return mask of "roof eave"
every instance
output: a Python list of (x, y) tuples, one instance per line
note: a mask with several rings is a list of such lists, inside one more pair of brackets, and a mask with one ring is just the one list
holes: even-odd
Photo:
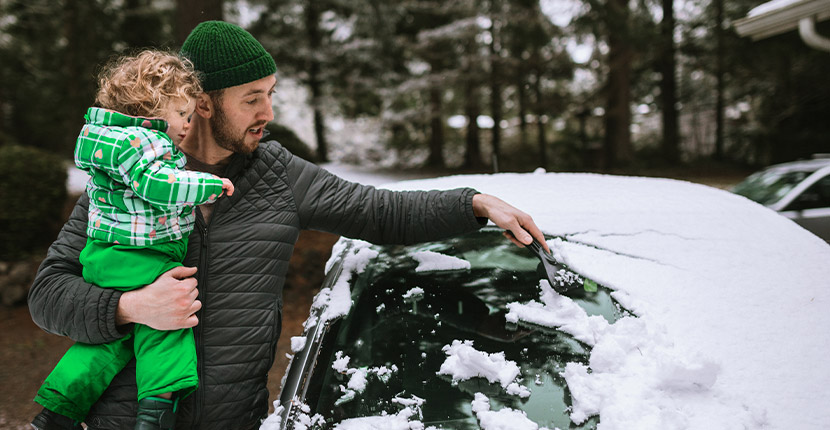
[(800, 20), (814, 18), (816, 22), (830, 19), (830, 3), (826, 0), (803, 0), (803, 1), (787, 4), (779, 8), (766, 11), (757, 15), (751, 16), (735, 21), (734, 25), (738, 34), (744, 37), (750, 37), (754, 40), (766, 38), (798, 29)]

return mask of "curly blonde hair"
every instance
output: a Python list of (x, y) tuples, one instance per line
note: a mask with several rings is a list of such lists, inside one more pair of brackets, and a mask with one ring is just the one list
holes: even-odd
[(145, 50), (135, 55), (118, 57), (106, 65), (99, 76), (99, 87), (96, 97), (96, 104), (103, 108), (117, 111), (131, 116), (146, 117), (161, 117), (171, 100), (182, 99), (192, 99), (202, 92), (201, 85), (190, 61), (170, 52), (154, 50)]

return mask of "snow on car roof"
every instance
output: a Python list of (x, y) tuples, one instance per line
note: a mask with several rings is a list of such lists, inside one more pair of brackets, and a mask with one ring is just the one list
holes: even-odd
[(391, 189), (446, 189), (467, 186), (499, 197), (532, 215), (544, 233), (565, 238), (556, 250), (573, 270), (614, 290), (615, 298), (638, 315), (637, 324), (612, 325), (611, 335), (598, 343), (591, 352), (590, 370), (570, 367), (566, 376), (574, 398), (575, 414), (600, 414), (603, 429), (658, 428), (823, 428), (830, 419), (830, 367), (826, 359), (830, 346), (830, 246), (775, 212), (729, 192), (676, 180), (586, 174), (539, 173), (458, 176), (403, 182), (385, 186)]

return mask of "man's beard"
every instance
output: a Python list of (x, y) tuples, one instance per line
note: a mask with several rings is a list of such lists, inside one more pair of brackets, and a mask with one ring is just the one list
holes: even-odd
[(215, 140), (220, 147), (235, 153), (248, 154), (253, 152), (258, 147), (258, 141), (251, 145), (246, 145), (245, 140), (247, 133), (247, 129), (242, 131), (238, 136), (234, 130), (224, 111), (220, 106), (220, 103), (214, 103), (214, 114), (209, 119), (212, 132)]

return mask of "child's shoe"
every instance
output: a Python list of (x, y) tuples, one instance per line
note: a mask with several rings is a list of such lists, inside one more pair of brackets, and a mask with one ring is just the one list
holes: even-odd
[(68, 417), (44, 408), (33, 420), (31, 423), (32, 428), (36, 430), (82, 430), (82, 426), (74, 420)]
[(175, 425), (175, 408), (176, 402), (158, 397), (149, 397), (139, 401), (135, 430), (146, 430), (173, 429)]

